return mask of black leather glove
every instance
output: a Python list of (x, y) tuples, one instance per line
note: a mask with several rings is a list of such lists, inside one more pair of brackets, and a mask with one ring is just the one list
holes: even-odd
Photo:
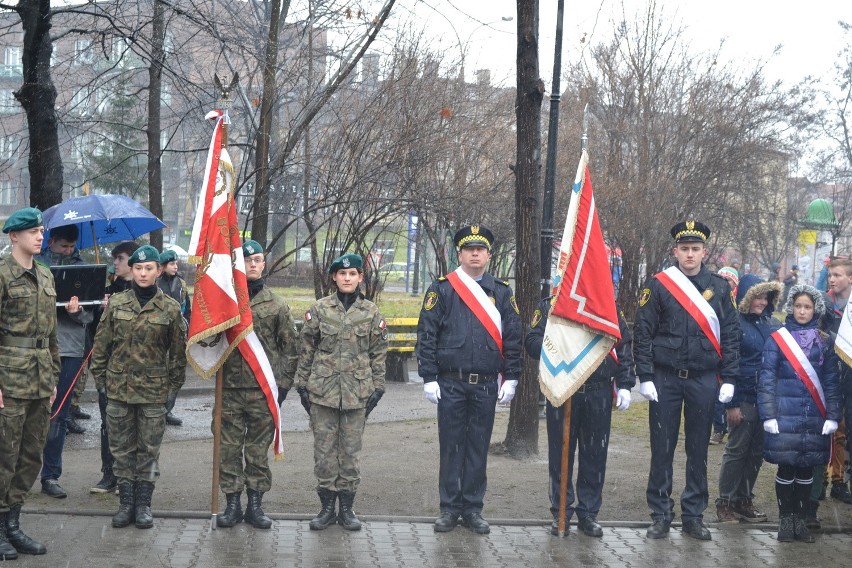
[(277, 402), (279, 407), (280, 407), (282, 403), (286, 400), (289, 389), (286, 389), (279, 387), (278, 391)]
[(175, 406), (177, 395), (177, 391), (169, 391), (165, 405), (167, 412), (171, 412)]
[(382, 389), (375, 389), (371, 394), (368, 399), (366, 405), (366, 416), (368, 417), (372, 411), (377, 405), (384, 394), (385, 391)]
[(299, 394), (302, 406), (303, 406), (308, 414), (310, 414), (311, 404), (308, 391), (306, 387), (298, 387), (297, 390), (298, 394)]

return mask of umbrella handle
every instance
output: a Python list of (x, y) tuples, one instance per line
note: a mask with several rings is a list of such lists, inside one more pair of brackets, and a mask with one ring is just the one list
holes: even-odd
[(96, 260), (96, 264), (100, 264), (99, 250), (96, 237), (96, 233), (94, 227), (94, 222), (90, 220), (90, 227), (91, 229), (94, 248)]

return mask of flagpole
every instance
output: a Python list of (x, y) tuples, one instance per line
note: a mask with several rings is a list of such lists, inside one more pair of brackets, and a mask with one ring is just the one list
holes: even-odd
[(563, 426), (562, 457), (560, 477), (560, 499), (558, 529), (560, 537), (566, 536), (567, 532), (566, 520), (567, 502), (568, 476), (568, 468), (570, 445), (572, 399), (570, 396), (563, 405)]

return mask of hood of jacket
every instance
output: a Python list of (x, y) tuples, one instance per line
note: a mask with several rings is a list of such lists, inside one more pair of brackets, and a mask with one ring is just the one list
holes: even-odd
[(768, 282), (753, 274), (746, 274), (740, 280), (737, 290), (737, 305), (740, 312), (744, 314), (748, 314), (752, 300), (757, 296), (763, 294), (767, 294), (767, 305), (762, 315), (772, 316), (773, 313), (783, 292), (783, 285), (779, 282), (774, 281)]

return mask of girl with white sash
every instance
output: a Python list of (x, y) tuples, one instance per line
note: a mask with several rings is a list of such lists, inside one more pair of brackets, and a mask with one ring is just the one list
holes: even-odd
[(780, 514), (778, 542), (794, 541), (814, 542), (805, 522), (812, 506), (810, 498), (814, 466), (823, 467), (830, 459), (831, 435), (837, 429), (841, 414), (838, 368), (838, 359), (833, 348), (833, 339), (818, 328), (820, 317), (825, 313), (825, 305), (820, 292), (808, 285), (796, 285), (790, 290), (786, 307), (787, 317), (784, 327), (772, 334), (765, 345), (758, 387), (758, 407), (766, 434), (764, 442), (764, 459), (778, 465), (776, 488)]

